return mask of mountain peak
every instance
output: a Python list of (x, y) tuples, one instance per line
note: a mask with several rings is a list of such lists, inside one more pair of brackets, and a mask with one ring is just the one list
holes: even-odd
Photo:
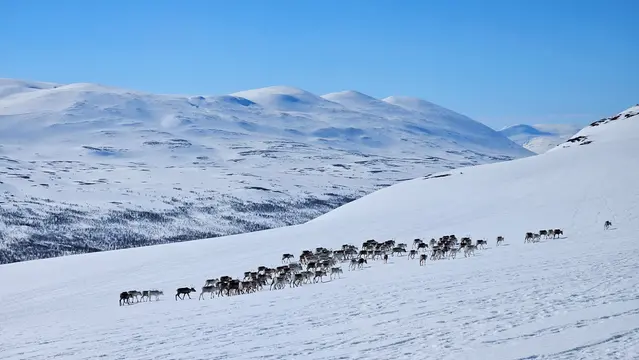
[(321, 97), (332, 101), (342, 99), (348, 99), (362, 101), (360, 100), (373, 101), (381, 101), (377, 99), (368, 95), (355, 90), (347, 90), (343, 91), (335, 92), (322, 95)]
[(404, 96), (390, 96), (382, 99), (382, 101), (407, 109), (415, 111), (426, 111), (430, 112), (434, 110), (441, 110), (452, 111), (430, 102), (416, 97)]
[(334, 107), (338, 105), (305, 90), (290, 86), (278, 85), (242, 91), (231, 94), (230, 95), (247, 99), (268, 109), (283, 111), (303, 111), (308, 110), (315, 106), (326, 107)]
[(309, 96), (307, 95), (313, 95), (313, 94), (303, 89), (291, 86), (283, 85), (274, 85), (260, 88), (245, 90), (230, 94), (235, 96), (246, 97), (242, 95), (273, 94), (299, 95)]
[(517, 124), (502, 128), (499, 132), (508, 137), (519, 135), (533, 135), (537, 136), (552, 135), (552, 133), (542, 131), (535, 127), (531, 125), (525, 124)]
[(372, 114), (387, 113), (391, 110), (395, 112), (400, 109), (393, 106), (373, 97), (355, 90), (347, 90), (345, 91), (336, 92), (323, 95), (322, 98), (323, 98), (332, 102), (340, 104), (349, 109)]

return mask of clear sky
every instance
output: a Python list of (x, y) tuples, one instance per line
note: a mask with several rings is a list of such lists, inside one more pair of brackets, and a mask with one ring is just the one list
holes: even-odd
[(152, 92), (214, 95), (273, 85), (291, 85), (319, 94), (352, 89), (380, 98), (395, 94), (420, 97), (478, 119), (495, 128), (517, 123), (584, 123), (615, 113), (639, 102), (639, 0), (598, 1), (580, 0), (432, 0), (242, 0), (180, 0), (0, 0), (0, 77), (57, 82), (92, 82)]

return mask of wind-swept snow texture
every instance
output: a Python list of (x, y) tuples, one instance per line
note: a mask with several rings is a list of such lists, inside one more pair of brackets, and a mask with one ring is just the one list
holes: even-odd
[(540, 154), (549, 150), (564, 142), (580, 130), (583, 126), (574, 124), (540, 124), (532, 125), (520, 124), (507, 127), (499, 131), (503, 135), (507, 137), (514, 142), (533, 152)]
[(219, 96), (189, 96), (157, 95), (92, 84), (56, 84), (0, 79), (0, 263), (69, 254), (213, 237), (301, 223), (377, 189), (421, 175), (459, 167), (507, 160), (534, 155), (493, 130), (464, 116), (417, 99), (396, 102), (392, 99), (378, 100), (356, 92), (336, 93), (321, 97), (296, 88), (278, 86)]
[[(639, 283), (637, 259), (639, 223), (639, 167), (634, 166), (639, 148), (639, 117), (632, 108), (616, 119), (582, 130), (590, 143), (573, 141), (540, 156), (455, 170), (399, 183), (370, 194), (302, 225), (212, 239), (0, 265), (0, 348), (5, 359), (263, 359), (636, 359), (639, 355)], [(404, 256), (390, 258), (388, 264), (373, 260), (362, 270), (348, 271), (345, 263), (343, 278), (312, 285), (197, 301), (204, 279), (226, 275), (238, 277), (260, 266), (281, 266), (281, 255), (321, 246), (336, 248), (347, 242), (359, 245), (368, 238), (410, 243), (417, 237), (428, 239), (448, 234), (488, 239), (489, 247), (468, 258), (428, 261), (424, 267)], [(164, 289), (162, 300), (118, 307), (118, 295), (123, 290)], [(524, 244), (524, 232), (561, 227), (565, 236)], [(198, 288), (193, 300), (174, 301), (175, 288), (190, 285)], [(494, 238), (505, 236), (505, 245), (497, 247)], [(610, 230), (602, 229), (606, 219), (614, 224)]]

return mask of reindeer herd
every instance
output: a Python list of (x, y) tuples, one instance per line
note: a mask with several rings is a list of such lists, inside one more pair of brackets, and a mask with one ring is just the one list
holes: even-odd
[[(223, 276), (206, 280), (199, 295), (201, 301), (207, 293), (209, 298), (254, 293), (267, 288), (271, 290), (280, 290), (288, 286), (294, 288), (309, 284), (322, 283), (327, 276), (331, 281), (335, 278), (341, 278), (343, 271), (340, 265), (347, 263), (349, 271), (362, 270), (371, 261), (381, 261), (386, 264), (390, 256), (405, 257), (409, 260), (419, 258), (419, 266), (424, 266), (428, 260), (432, 261), (455, 259), (460, 252), (466, 257), (475, 256), (475, 250), (485, 250), (489, 242), (485, 239), (472, 240), (469, 236), (459, 239), (454, 235), (444, 235), (437, 240), (433, 238), (429, 241), (414, 239), (410, 250), (407, 243), (396, 243), (394, 239), (385, 241), (367, 240), (359, 247), (352, 244), (345, 244), (336, 250), (319, 247), (314, 250), (303, 250), (298, 257), (287, 252), (280, 257), (282, 265), (274, 267), (260, 266), (244, 273), (244, 277), (238, 278)], [(158, 298), (164, 293), (159, 290), (147, 290), (143, 291), (131, 290), (120, 293), (120, 306)], [(541, 237), (554, 238), (564, 233), (560, 228), (559, 229), (541, 230), (537, 233), (526, 232), (525, 242), (538, 242)], [(175, 300), (191, 299), (190, 293), (197, 293), (194, 287), (181, 287), (176, 290)], [(496, 239), (496, 246), (502, 245), (506, 239), (499, 235)]]
[(144, 301), (151, 301), (152, 297), (155, 297), (158, 301), (160, 295), (163, 295), (163, 291), (159, 290), (145, 290), (141, 292), (136, 290), (129, 291), (123, 292), (120, 295), (120, 307), (125, 303), (130, 305), (134, 299), (136, 303), (137, 302)]
[(549, 229), (547, 230), (543, 229), (538, 232), (527, 232), (524, 239), (524, 243), (534, 242), (533, 243), (539, 242), (542, 238), (546, 239), (551, 238), (556, 238), (561, 235), (563, 235), (563, 230), (559, 229)]

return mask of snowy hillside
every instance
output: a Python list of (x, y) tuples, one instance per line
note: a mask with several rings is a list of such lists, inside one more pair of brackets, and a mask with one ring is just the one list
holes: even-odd
[(503, 135), (507, 137), (514, 142), (535, 153), (543, 153), (565, 141), (581, 129), (584, 126), (573, 124), (542, 124), (530, 125), (520, 124), (507, 127), (499, 131)]
[[(639, 351), (639, 279), (636, 275), (639, 222), (639, 167), (634, 166), (639, 146), (639, 118), (636, 107), (581, 131), (586, 140), (575, 140), (542, 155), (512, 161), (454, 170), (402, 182), (347, 204), (305, 224), (220, 238), (0, 265), (0, 320), (0, 344), (5, 359), (121, 359), (492, 359), (636, 359)], [(245, 294), (198, 299), (204, 280), (225, 275), (242, 278), (245, 271), (256, 271), (258, 266), (281, 267), (284, 252), (298, 256), (305, 248), (314, 251), (318, 246), (340, 250), (345, 243), (359, 246), (369, 238), (407, 243), (410, 251), (414, 238), (431, 239), (451, 234), (489, 240), (487, 247), (465, 257), (463, 251), (454, 259), (427, 260), (424, 266), (406, 256), (391, 256), (387, 262), (369, 259), (363, 269), (349, 270), (349, 262), (339, 263), (344, 272), (337, 278), (275, 290), (264, 289)], [(165, 291), (160, 300), (117, 306), (120, 291), (158, 289)], [(525, 232), (562, 228), (563, 236), (524, 243)], [(191, 300), (174, 300), (176, 287), (196, 287)], [(494, 239), (501, 234), (506, 240), (498, 247)], [(608, 231), (602, 228), (606, 219), (614, 224)]]
[(377, 100), (356, 92), (318, 96), (297, 88), (278, 86), (219, 96), (186, 96), (150, 94), (94, 84), (56, 84), (0, 79), (0, 263), (67, 254), (204, 238), (301, 223), (367, 193), (402, 180), (457, 167), (507, 160), (532, 154), (491, 129), (464, 116), (417, 99), (399, 103), (391, 99)]

